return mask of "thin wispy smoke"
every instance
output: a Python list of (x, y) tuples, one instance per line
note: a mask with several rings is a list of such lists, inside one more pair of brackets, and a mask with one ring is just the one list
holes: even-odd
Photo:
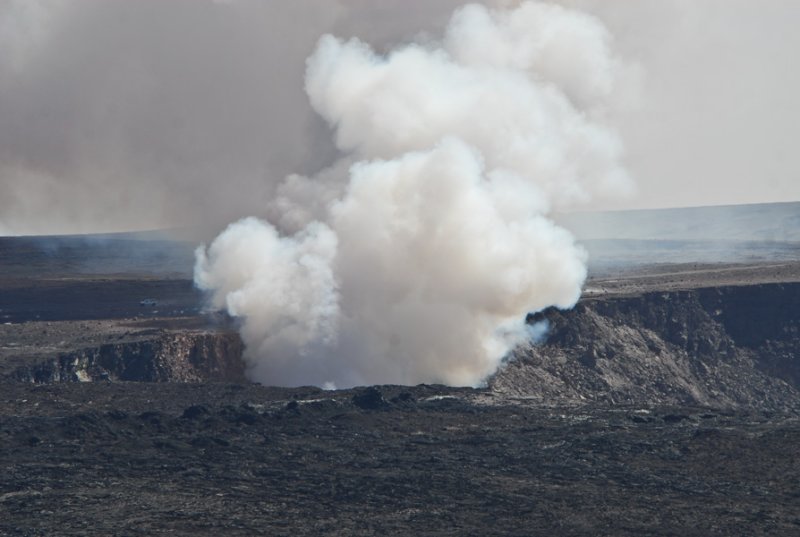
[[(303, 90), (306, 61), (321, 34), (356, 35), (383, 54), (395, 43), (415, 41), (423, 47), (441, 34), (450, 14), (463, 0), (381, 0), (241, 0), (225, 1), (203, 0), (7, 0), (0, 2), (0, 234), (71, 233), (190, 227), (207, 240), (231, 221), (246, 215), (264, 216), (277, 225), (296, 226), (311, 209), (304, 203), (299, 213), (274, 209), (275, 198), (295, 199), (316, 189), (335, 197), (335, 189), (306, 183), (300, 176), (291, 184), (282, 184), (288, 173), (315, 174), (340, 158), (324, 120), (313, 111)], [(800, 200), (800, 155), (791, 144), (800, 136), (799, 77), (800, 33), (793, 30), (800, 11), (796, 0), (638, 0), (631, 2), (601, 0), (557, 0), (601, 18), (615, 36), (614, 48), (644, 69), (621, 65), (598, 48), (560, 49), (534, 58), (506, 54), (507, 67), (533, 61), (537, 70), (559, 78), (560, 89), (584, 111), (594, 107), (592, 120), (613, 123), (626, 139), (627, 163), (640, 189), (632, 200), (593, 202), (586, 208), (670, 206)], [(542, 20), (528, 22), (536, 32), (489, 30), (459, 52), (453, 44), (450, 53), (469, 54), (474, 61), (494, 60), (532, 35), (540, 35)], [(600, 33), (594, 39), (609, 40), (609, 31), (590, 24), (577, 31)], [(486, 5), (518, 5), (515, 0), (486, 0)], [(593, 100), (614, 86), (599, 110)], [(594, 78), (586, 81), (583, 70), (565, 67), (584, 64)], [(547, 32), (556, 32), (559, 22), (549, 19)], [(636, 98), (643, 81), (645, 99)]]
[(0, 2), (0, 234), (77, 233), (182, 227), (218, 232), (227, 223), (246, 214), (262, 215), (277, 183), (292, 172), (316, 172), (338, 158), (323, 122), (312, 111), (303, 92), (304, 63), (320, 35), (336, 27), (360, 33), (377, 33), (383, 40), (417, 31), (419, 19), (429, 18), (435, 26), (455, 0), (433, 0), (410, 12), (405, 6), (376, 7), (351, 0), (232, 1), (190, 0), (108, 2), (104, 0), (9, 0)]
[(290, 171), (315, 169), (331, 161), (333, 151), (316, 132), (321, 130), (301, 94), (304, 61), (319, 35), (334, 24), (341, 11), (337, 4), (303, 0), (276, 5), (262, 2), (217, 3), (209, 1), (132, 2), (23, 0), (0, 4), (0, 36), (16, 45), (0, 52), (0, 226), (17, 233), (93, 232), (181, 226), (219, 226), (244, 214), (258, 213), (270, 197), (273, 185)]
[(273, 222), (250, 218), (234, 223), (207, 248), (197, 250), (196, 283), (211, 292), (213, 304), (241, 317), (251, 378), (264, 383), (350, 386), (358, 384), (439, 382), (475, 386), (495, 370), (509, 350), (532, 335), (524, 324), (525, 313), (550, 306), (569, 307), (578, 299), (586, 273), (584, 253), (569, 234), (547, 218), (548, 213), (602, 195), (617, 196), (631, 191), (631, 181), (621, 164), (622, 143), (602, 121), (604, 104), (615, 95), (624, 64), (612, 54), (610, 36), (599, 20), (580, 12), (538, 2), (524, 2), (511, 10), (492, 10), (480, 5), (467, 5), (454, 13), (441, 40), (402, 44), (381, 55), (361, 40), (323, 36), (307, 63), (306, 90), (312, 106), (333, 128), (337, 148), (347, 155), (344, 161), (314, 177), (289, 176), (269, 210)]
[(800, 136), (800, 108), (795, 97), (800, 91), (800, 34), (795, 30), (800, 14), (800, 4), (794, 0), (638, 0), (634, 1), (564, 0), (568, 4), (581, 7), (603, 19), (614, 33), (620, 52), (644, 65), (646, 73), (643, 98), (633, 113), (620, 114), (614, 119), (626, 141), (628, 165), (641, 190), (635, 201), (604, 205), (625, 209), (800, 201), (800, 181), (796, 175), (800, 165), (800, 154), (792, 146)]

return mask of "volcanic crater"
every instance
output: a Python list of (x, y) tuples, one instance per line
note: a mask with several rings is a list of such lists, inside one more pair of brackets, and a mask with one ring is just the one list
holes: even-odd
[(235, 321), (220, 313), (202, 311), (203, 299), (183, 274), (58, 272), (58, 254), (29, 271), (22, 239), (3, 239), (5, 275), (0, 282), (0, 461), (0, 534), (369, 535), (379, 532), (415, 535), (644, 535), (731, 535), (746, 529), (752, 535), (796, 535), (800, 530), (800, 464), (795, 454), (800, 435), (800, 261), (650, 265), (592, 275), (578, 306), (569, 311), (549, 310), (528, 316), (529, 323), (548, 323), (545, 341), (518, 348), (501, 369), (479, 388), (453, 388), (436, 385), (363, 387), (329, 392), (315, 387), (277, 388), (248, 383)]

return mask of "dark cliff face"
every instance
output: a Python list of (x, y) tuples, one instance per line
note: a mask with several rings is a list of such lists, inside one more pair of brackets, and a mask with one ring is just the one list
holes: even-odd
[(756, 365), (765, 372), (782, 379), (796, 388), (800, 390), (800, 283), (752, 286), (741, 288), (734, 292), (718, 289), (703, 290), (700, 299), (705, 308), (717, 312), (717, 319), (738, 347), (755, 350), (757, 358)]
[(61, 354), (50, 359), (18, 369), (13, 376), (18, 380), (37, 383), (112, 380), (126, 381), (169, 382), (238, 381), (244, 380), (243, 346), (238, 334), (230, 332), (188, 332), (184, 333), (164, 332), (150, 339), (103, 345)]
[(800, 399), (800, 282), (710, 288), (583, 300), (571, 311), (550, 310), (530, 317), (529, 322), (547, 321), (550, 327), (546, 343), (520, 348), (507, 366), (489, 382), (493, 390), (509, 395), (538, 398), (546, 402), (602, 402), (644, 405), (665, 404), (696, 404), (726, 406), (749, 406), (779, 409), (798, 406)]

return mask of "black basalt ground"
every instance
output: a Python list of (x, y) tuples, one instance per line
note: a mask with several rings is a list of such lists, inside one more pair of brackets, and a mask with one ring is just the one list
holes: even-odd
[[(429, 536), (502, 535), (640, 536), (645, 535), (800, 535), (800, 413), (798, 381), (800, 265), (668, 267), (590, 281), (583, 301), (571, 312), (545, 312), (551, 328), (546, 344), (525, 349), (483, 388), (377, 386), (327, 392), (315, 387), (271, 388), (241, 380), (240, 348), (230, 319), (202, 312), (202, 298), (184, 274), (98, 274), (98, 270), (60, 273), (58, 261), (33, 242), (0, 241), (0, 469), (0, 535), (242, 536), (391, 535)], [(141, 264), (147, 270), (173, 255), (166, 245), (156, 245)], [(80, 242), (67, 244), (70, 264), (85, 268)], [(37, 266), (25, 266), (33, 251)]]
[(796, 535), (800, 530), (800, 462), (796, 456), (800, 427), (797, 417), (757, 412), (684, 407), (655, 409), (576, 407), (548, 408), (517, 401), (499, 401), (486, 391), (449, 389), (435, 386), (370, 388), (369, 399), (377, 392), (384, 403), (373, 409), (359, 404), (362, 391), (325, 392), (315, 389), (278, 390), (246, 385), (61, 384), (31, 389), (20, 385), (4, 386), (0, 417), (0, 534), (7, 535), (622, 535)]

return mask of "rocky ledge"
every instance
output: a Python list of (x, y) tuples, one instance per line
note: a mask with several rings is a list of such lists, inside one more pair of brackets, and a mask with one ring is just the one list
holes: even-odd
[(63, 353), (16, 369), (11, 376), (15, 380), (35, 383), (109, 381), (172, 382), (244, 381), (243, 345), (238, 335), (234, 332), (194, 331), (183, 332), (161, 331), (152, 337), (133, 341), (110, 343)]
[(800, 282), (738, 286), (726, 286), (584, 299), (574, 309), (567, 311), (549, 310), (529, 317), (530, 323), (546, 323), (549, 333), (544, 343), (520, 348), (502, 371), (489, 381), (492, 391), (509, 396), (537, 399), (547, 403), (677, 404), (786, 410), (800, 408)]

